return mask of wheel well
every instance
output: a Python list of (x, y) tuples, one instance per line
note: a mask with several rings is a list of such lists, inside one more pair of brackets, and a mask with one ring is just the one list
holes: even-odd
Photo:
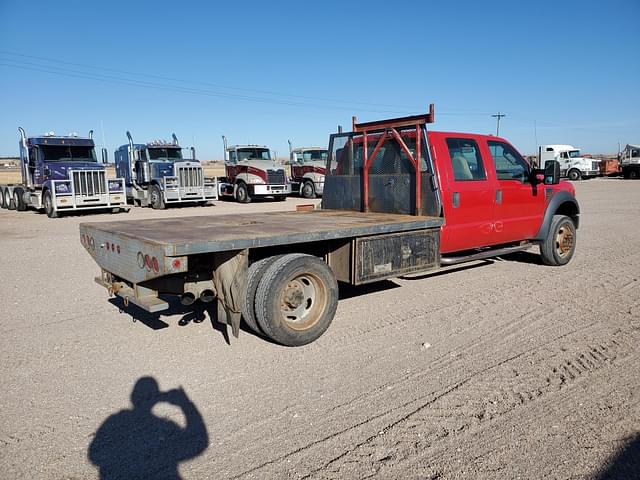
[(556, 209), (555, 214), (558, 215), (564, 215), (570, 217), (573, 221), (576, 226), (578, 225), (578, 218), (579, 212), (577, 206), (572, 202), (564, 202)]

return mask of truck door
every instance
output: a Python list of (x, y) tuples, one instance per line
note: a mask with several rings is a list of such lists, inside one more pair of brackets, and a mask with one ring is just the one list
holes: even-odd
[(441, 244), (441, 253), (446, 253), (471, 249), (496, 243), (493, 237), (494, 198), (497, 185), (491, 170), (490, 158), (484, 158), (476, 138), (459, 134), (449, 136), (429, 137), (437, 153), (436, 158), (441, 178), (442, 196), (445, 218), (445, 224), (442, 229)]
[(489, 140), (486, 142), (487, 154), (491, 157), (498, 185), (495, 196), (494, 219), (494, 236), (498, 243), (508, 243), (533, 238), (539, 229), (544, 212), (545, 206), (544, 184), (532, 184), (530, 180), (530, 167), (521, 155), (509, 144), (500, 140)]

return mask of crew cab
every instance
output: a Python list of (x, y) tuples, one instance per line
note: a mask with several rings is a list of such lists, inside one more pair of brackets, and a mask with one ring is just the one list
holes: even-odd
[(428, 114), (366, 123), (353, 122), (352, 132), (334, 134), (330, 136), (322, 208), (296, 211), (197, 217), (198, 229), (188, 228), (194, 219), (179, 218), (80, 224), (81, 243), (102, 269), (95, 281), (107, 288), (109, 292), (148, 311), (161, 311), (170, 307), (165, 295), (178, 295), (184, 304), (217, 300), (217, 319), (231, 326), (236, 337), (242, 320), (254, 331), (284, 345), (297, 346), (314, 341), (328, 329), (338, 305), (338, 281), (358, 285), (419, 272), (433, 271), (450, 265), (522, 251), (538, 244), (543, 262), (553, 267), (567, 264), (574, 254), (580, 212), (572, 184), (561, 180), (558, 161), (548, 161), (544, 170), (534, 170), (507, 140), (494, 136), (447, 132), (431, 132), (425, 127), (434, 120), (433, 104)]

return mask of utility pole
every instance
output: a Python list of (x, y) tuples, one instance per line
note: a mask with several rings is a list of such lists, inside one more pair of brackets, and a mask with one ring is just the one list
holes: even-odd
[(496, 136), (499, 136), (499, 127), (501, 118), (506, 116), (507, 115), (499, 112), (497, 114), (493, 114), (492, 117), (497, 118), (497, 123)]

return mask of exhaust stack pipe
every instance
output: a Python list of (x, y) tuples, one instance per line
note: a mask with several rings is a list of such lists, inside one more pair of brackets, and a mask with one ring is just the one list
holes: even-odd
[(89, 130), (89, 136), (88, 134), (89, 139), (93, 139), (93, 135), (94, 131), (93, 130)]
[(33, 188), (33, 183), (29, 174), (28, 163), (29, 155), (26, 136), (25, 130), (21, 127), (17, 127), (21, 137), (20, 142), (21, 147), (21, 152), (20, 156), (21, 160), (21, 171), (22, 177), (28, 188)]
[(172, 133), (173, 144), (176, 145), (180, 144), (179, 143), (177, 137), (175, 133)]
[(226, 164), (227, 160), (227, 147), (228, 149), (227, 139), (225, 135), (222, 135), (224, 152), (223, 159), (223, 160)]
[(196, 298), (194, 294), (191, 292), (186, 292), (181, 295), (180, 300), (181, 304), (185, 306), (187, 306), (191, 305), (195, 302)]
[(214, 290), (206, 289), (201, 292), (199, 297), (201, 301), (205, 303), (209, 303), (213, 301), (216, 298)]

